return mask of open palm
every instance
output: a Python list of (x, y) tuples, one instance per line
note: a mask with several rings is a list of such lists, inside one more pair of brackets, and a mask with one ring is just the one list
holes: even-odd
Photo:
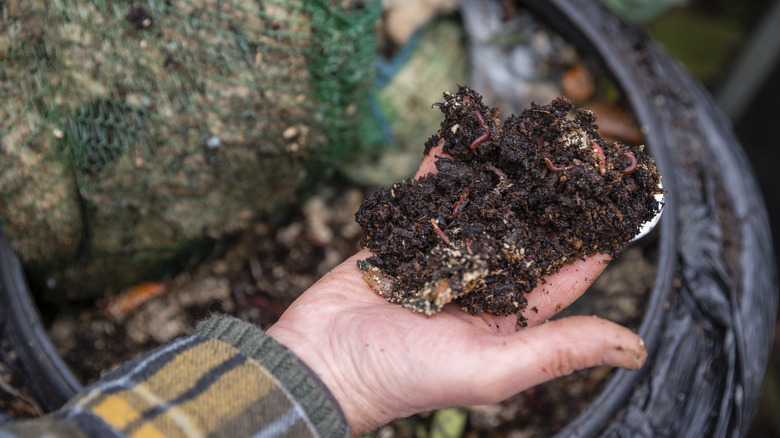
[[(533, 386), (583, 368), (604, 364), (634, 369), (640, 367), (646, 356), (644, 345), (635, 333), (614, 323), (595, 317), (572, 317), (545, 322), (578, 298), (605, 267), (610, 257), (599, 255), (563, 267), (527, 295), (528, 305), (524, 314), (529, 326), (518, 329), (516, 316), (471, 315), (452, 304), (430, 317), (414, 313), (375, 294), (363, 280), (355, 261), (371, 256), (365, 249), (333, 269), (295, 301), (268, 333), (289, 348), (317, 373), (339, 402), (355, 436), (397, 418), (440, 407), (497, 402)], [(434, 170), (435, 148), (423, 161), (418, 176)]]

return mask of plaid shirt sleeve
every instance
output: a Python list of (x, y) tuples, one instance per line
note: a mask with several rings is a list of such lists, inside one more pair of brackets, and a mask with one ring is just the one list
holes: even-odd
[(194, 335), (181, 338), (132, 360), (105, 376), (78, 395), (59, 410), (37, 419), (14, 423), (0, 429), (0, 438), (41, 436), (56, 437), (336, 437), (350, 436), (346, 421), (335, 400), (327, 389), (311, 370), (284, 347), (252, 325), (232, 317), (218, 316), (199, 324)]

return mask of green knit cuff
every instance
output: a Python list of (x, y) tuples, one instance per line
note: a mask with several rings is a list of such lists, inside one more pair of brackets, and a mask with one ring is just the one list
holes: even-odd
[(247, 356), (254, 359), (273, 375), (296, 400), (304, 410), (320, 436), (327, 437), (349, 436), (349, 431), (345, 417), (334, 397), (313, 371), (284, 346), (252, 324), (230, 316), (221, 315), (212, 317), (198, 324), (194, 334), (223, 341), (235, 347)]

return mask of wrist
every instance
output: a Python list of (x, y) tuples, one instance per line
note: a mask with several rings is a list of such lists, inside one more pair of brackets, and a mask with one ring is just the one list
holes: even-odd
[[(378, 403), (367, 394), (373, 392), (374, 385), (366, 381), (354, 358), (345, 353), (343, 357), (338, 358), (330, 357), (322, 352), (322, 343), (294, 330), (289, 329), (281, 321), (268, 329), (266, 333), (291, 351), (316, 374), (327, 388), (338, 404), (349, 426), (352, 436), (360, 436), (395, 418), (388, 412), (383, 412), (382, 407), (387, 405)], [(346, 371), (347, 367), (354, 371)]]

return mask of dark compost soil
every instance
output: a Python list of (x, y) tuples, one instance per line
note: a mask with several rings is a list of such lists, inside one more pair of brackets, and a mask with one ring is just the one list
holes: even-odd
[(526, 306), (525, 294), (535, 288), (542, 277), (556, 272), (563, 265), (599, 253), (617, 254), (661, 208), (654, 195), (664, 192), (654, 162), (641, 148), (607, 142), (599, 136), (592, 111), (582, 109), (575, 111), (571, 101), (560, 97), (547, 106), (536, 105), (502, 122), (498, 117), (500, 111), (483, 105), (481, 96), (465, 86), (455, 94), (444, 93), (445, 102), (436, 104), (445, 115), (440, 131), (426, 142), (426, 151), (443, 142), (443, 155), (436, 163), (438, 172), (380, 190), (365, 200), (355, 218), (365, 232), (363, 243), (374, 253), (370, 258), (358, 262), (366, 281), (380, 296), (428, 316), (441, 310), (444, 305), (453, 301), (474, 315), (484, 311), (496, 315), (520, 314)]

